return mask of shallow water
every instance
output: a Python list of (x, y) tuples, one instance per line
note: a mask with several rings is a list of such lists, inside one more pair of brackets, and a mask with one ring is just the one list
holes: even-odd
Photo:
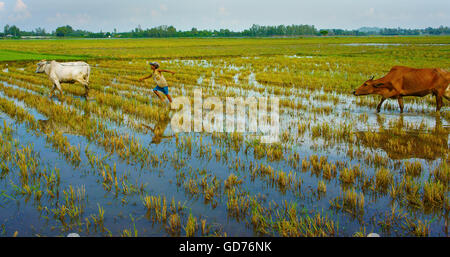
[[(374, 180), (375, 175), (381, 167), (389, 169), (397, 186), (405, 174), (405, 163), (418, 161), (422, 166), (422, 173), (414, 180), (422, 185), (429, 180), (433, 171), (442, 162), (448, 162), (448, 152), (450, 124), (446, 116), (434, 114), (434, 107), (425, 102), (405, 102), (406, 112), (400, 115), (396, 102), (390, 101), (383, 106), (381, 113), (376, 113), (373, 104), (357, 104), (360, 99), (345, 93), (327, 93), (323, 89), (317, 90), (264, 84), (257, 80), (255, 68), (239, 63), (241, 58), (221, 60), (171, 60), (160, 63), (176, 65), (180, 70), (185, 67), (211, 68), (215, 62), (223, 63), (222, 70), (196, 74), (191, 82), (180, 83), (173, 87), (173, 92), (189, 95), (193, 89), (202, 88), (223, 99), (229, 94), (245, 97), (277, 97), (288, 102), (280, 107), (280, 143), (271, 145), (259, 143), (262, 133), (243, 133), (238, 141), (230, 133), (174, 133), (170, 120), (149, 121), (127, 112), (125, 106), (109, 107), (109, 111), (122, 117), (122, 121), (114, 122), (98, 115), (87, 114), (85, 110), (66, 101), (53, 100), (52, 104), (75, 111), (76, 115), (100, 122), (108, 129), (137, 140), (156, 164), (145, 162), (142, 156), (134, 158), (123, 158), (97, 141), (91, 141), (77, 128), (72, 128), (43, 115), (35, 108), (18, 99), (5, 95), (4, 88), (10, 88), (33, 95), (40, 95), (34, 91), (4, 81), (0, 91), (0, 98), (10, 101), (29, 112), (42, 126), (38, 132), (61, 131), (71, 145), (79, 148), (81, 161), (78, 165), (72, 164), (48, 142), (45, 133), (36, 134), (23, 124), (0, 111), (0, 124), (6, 123), (14, 129), (13, 137), (23, 146), (31, 144), (35, 152), (39, 153), (40, 168), (59, 168), (61, 177), (59, 188), (63, 190), (85, 188), (87, 197), (81, 220), (70, 221), (67, 216), (64, 224), (52, 210), (57, 210), (65, 200), (62, 192), (58, 199), (46, 195), (39, 201), (20, 193), (14, 185), (21, 185), (17, 169), (0, 178), (0, 224), (4, 225), (4, 235), (11, 235), (17, 230), (21, 236), (48, 235), (63, 235), (75, 230), (82, 235), (119, 235), (126, 229), (132, 231), (135, 226), (140, 236), (168, 236), (167, 222), (154, 222), (142, 201), (145, 196), (165, 196), (169, 204), (172, 198), (186, 207), (179, 214), (184, 227), (190, 214), (200, 219), (206, 219), (212, 231), (230, 236), (248, 236), (259, 235), (251, 225), (252, 207), (244, 215), (236, 217), (230, 210), (229, 199), (224, 183), (233, 173), (243, 182), (235, 188), (245, 196), (256, 199), (257, 203), (264, 208), (273, 208), (272, 217), (276, 221), (276, 212), (283, 212), (283, 203), (293, 203), (302, 215), (324, 214), (339, 224), (339, 236), (351, 236), (364, 225), (367, 232), (373, 231), (386, 236), (411, 235), (406, 229), (402, 229), (403, 219), (389, 229), (384, 229), (380, 224), (395, 205), (400, 214), (429, 222), (430, 235), (445, 236), (445, 221), (449, 219), (443, 208), (429, 210), (417, 209), (403, 202), (393, 201), (389, 193), (370, 189), (362, 189), (358, 181), (349, 187), (366, 196), (362, 213), (331, 207), (330, 202), (344, 195), (347, 186), (340, 182), (339, 177), (344, 168), (360, 167), (366, 178)], [(292, 172), (297, 180), (301, 179), (301, 187), (285, 186), (267, 176), (253, 174), (250, 165), (270, 165), (276, 174)], [(317, 173), (310, 167), (304, 172), (301, 167), (303, 159), (311, 161), (314, 157), (326, 157), (326, 163), (339, 166), (336, 176), (328, 179), (324, 178), (324, 167)], [(126, 93), (145, 94), (150, 92), (137, 85), (129, 85), (131, 90), (117, 90), (118, 80), (111, 76), (103, 87), (127, 99)], [(116, 167), (119, 189), (109, 188), (102, 174), (104, 166)], [(213, 178), (220, 182), (211, 201), (206, 199), (200, 182), (205, 179), (207, 186), (213, 185)], [(98, 216), (100, 205), (104, 211), (103, 228), (86, 225), (86, 218), (92, 223)], [(230, 75), (230, 85), (222, 86), (219, 82), (227, 70), (239, 71)], [(326, 193), (320, 195), (317, 190), (319, 181), (326, 182)], [(168, 110), (156, 105), (157, 100), (152, 98), (148, 103), (162, 113)], [(91, 165), (89, 152), (103, 161)], [(275, 95), (277, 87), (287, 88), (286, 95)], [(199, 191), (189, 189), (189, 183), (197, 183)], [(288, 56), (287, 58), (309, 59), (309, 56)], [(277, 156), (274, 152), (277, 147), (281, 148), (282, 157)], [(289, 103), (301, 104), (302, 108), (292, 108)], [(129, 124), (145, 124), (140, 130)], [(274, 231), (268, 234), (278, 236), (279, 232)], [(299, 162), (298, 167), (292, 163), (293, 159)], [(78, 99), (74, 95), (67, 93), (71, 98)]]

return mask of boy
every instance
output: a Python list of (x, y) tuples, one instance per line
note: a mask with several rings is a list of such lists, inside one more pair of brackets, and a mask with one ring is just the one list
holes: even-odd
[(167, 70), (161, 69), (159, 69), (159, 64), (156, 62), (150, 62), (149, 64), (154, 72), (148, 76), (139, 79), (139, 81), (142, 81), (146, 79), (151, 78), (154, 74), (154, 81), (156, 82), (156, 86), (153, 90), (153, 91), (158, 97), (161, 101), (164, 101), (163, 97), (162, 97), (158, 91), (159, 91), (165, 94), (168, 99), (170, 103), (172, 103), (172, 99), (169, 94), (168, 89), (168, 85), (162, 73), (162, 72), (166, 72), (170, 73), (175, 74), (175, 72)]

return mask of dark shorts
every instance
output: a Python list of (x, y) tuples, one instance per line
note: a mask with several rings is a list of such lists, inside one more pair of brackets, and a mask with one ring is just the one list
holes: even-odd
[(153, 90), (155, 91), (159, 91), (165, 94), (166, 95), (168, 95), (169, 94), (168, 87), (169, 86), (163, 87), (156, 86)]

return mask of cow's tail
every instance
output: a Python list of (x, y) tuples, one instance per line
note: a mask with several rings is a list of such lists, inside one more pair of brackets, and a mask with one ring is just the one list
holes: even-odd
[(444, 98), (448, 100), (449, 102), (450, 100), (450, 86), (447, 86), (447, 88), (444, 94)]
[(86, 78), (85, 79), (89, 85), (89, 80), (91, 68), (88, 64)]
[(446, 71), (442, 69), (440, 70), (442, 75), (447, 81), (447, 87), (445, 91), (443, 96), (445, 96), (443, 97), (449, 101), (450, 101), (450, 72)]

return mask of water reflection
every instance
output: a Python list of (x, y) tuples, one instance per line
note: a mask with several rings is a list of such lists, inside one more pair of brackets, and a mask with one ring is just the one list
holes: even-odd
[(435, 116), (435, 126), (431, 129), (426, 129), (408, 128), (408, 124), (404, 120), (404, 116), (402, 115), (395, 121), (387, 126), (383, 124), (383, 116), (377, 115), (378, 130), (372, 131), (362, 131), (356, 132), (357, 143), (373, 149), (383, 149), (391, 159), (404, 159), (415, 158), (431, 160), (447, 156), (449, 148), (448, 147), (448, 141), (449, 127), (442, 125), (442, 121), (439, 115)]
[[(53, 132), (61, 132), (62, 134), (81, 135), (85, 135), (81, 132), (85, 130), (84, 129), (81, 123), (73, 122), (69, 122), (63, 119), (62, 117), (62, 120), (58, 119), (48, 118), (50, 119), (38, 119), (38, 123), (39, 129), (42, 132), (47, 134), (51, 134)], [(91, 118), (91, 114), (89, 112), (85, 112), (82, 114), (82, 118), (87, 120)]]
[(153, 135), (151, 143), (154, 144), (160, 144), (162, 141), (164, 139), (173, 137), (173, 135), (169, 136), (165, 136), (164, 134), (170, 121), (170, 119), (165, 119), (156, 123), (154, 127), (153, 128), (147, 125), (143, 124), (141, 125), (147, 129), (152, 131), (153, 133)]
[(82, 129), (80, 124), (79, 127), (77, 128), (72, 127), (64, 123), (58, 122), (53, 119), (48, 119), (46, 120), (38, 120), (39, 127), (40, 131), (46, 134), (50, 134), (54, 132), (60, 132), (63, 134), (80, 135), (82, 134), (78, 132)]

